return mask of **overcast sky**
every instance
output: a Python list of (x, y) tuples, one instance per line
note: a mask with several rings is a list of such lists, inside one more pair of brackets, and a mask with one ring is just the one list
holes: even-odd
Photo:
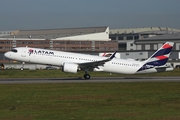
[(66, 28), (85, 27), (108, 26), (112, 29), (117, 28), (128, 28), (151, 27), (170, 27), (180, 29), (180, 0), (0, 0), (0, 31), (11, 30), (17, 30), (21, 29), (25, 30), (32, 29), (45, 29)]

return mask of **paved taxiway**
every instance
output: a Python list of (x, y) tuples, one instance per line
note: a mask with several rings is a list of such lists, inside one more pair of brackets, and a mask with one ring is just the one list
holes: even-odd
[(99, 83), (116, 82), (180, 82), (180, 77), (105, 77), (92, 77), (91, 79), (87, 80), (80, 78), (0, 78), (0, 84), (27, 84), (44, 83)]

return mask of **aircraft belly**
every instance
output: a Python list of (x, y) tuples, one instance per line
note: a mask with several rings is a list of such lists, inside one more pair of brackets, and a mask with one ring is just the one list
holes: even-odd
[(119, 67), (115, 66), (109, 66), (108, 68), (104, 68), (104, 71), (109, 72), (115, 73), (126, 74), (135, 74), (137, 70), (137, 68), (124, 66), (117, 66)]

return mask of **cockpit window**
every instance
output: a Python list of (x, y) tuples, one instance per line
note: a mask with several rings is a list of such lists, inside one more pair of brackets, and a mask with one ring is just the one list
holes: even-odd
[(12, 49), (11, 51), (17, 53), (18, 51), (16, 49)]

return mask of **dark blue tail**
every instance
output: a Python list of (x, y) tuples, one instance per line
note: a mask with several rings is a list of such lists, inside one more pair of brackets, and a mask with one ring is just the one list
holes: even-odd
[(163, 46), (156, 51), (150, 58), (145, 61), (144, 62), (143, 66), (137, 71), (139, 71), (152, 68), (157, 66), (161, 66), (166, 64), (168, 60), (172, 49), (174, 44), (173, 42), (166, 42)]

